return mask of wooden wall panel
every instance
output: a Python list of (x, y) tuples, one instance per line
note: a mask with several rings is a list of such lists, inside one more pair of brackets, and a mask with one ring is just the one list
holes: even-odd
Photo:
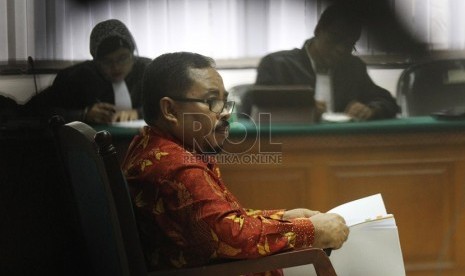
[[(423, 133), (352, 135), (299, 136), (279, 137), (274, 139), (282, 144), (283, 163), (278, 165), (228, 164), (221, 165), (223, 178), (226, 184), (245, 206), (256, 208), (291, 208), (302, 207), (324, 211), (345, 202), (376, 193), (382, 193), (388, 212), (394, 213), (399, 230), (399, 234), (407, 275), (461, 275), (465, 269), (465, 238), (460, 233), (465, 233), (465, 138), (465, 133)], [(246, 152), (241, 150), (241, 154), (258, 153), (258, 148), (254, 147)]]
[[(279, 166), (274, 168), (242, 168), (227, 170), (226, 182), (232, 193), (236, 195), (244, 206), (248, 208), (261, 209), (266, 209), (283, 208), (290, 209), (299, 206), (305, 206), (307, 202), (307, 194), (311, 187), (308, 180), (307, 170), (303, 168), (284, 168)], [(245, 192), (244, 187), (248, 187)], [(223, 175), (226, 173), (223, 170)]]
[[(406, 263), (429, 265), (436, 262), (443, 243), (442, 237), (446, 236), (454, 214), (453, 206), (454, 196), (451, 192), (454, 188), (449, 185), (454, 166), (449, 162), (440, 162), (432, 160), (416, 164), (406, 163), (367, 165), (362, 164), (343, 166), (344, 165), (331, 166), (330, 173), (332, 177), (329, 185), (330, 193), (334, 195), (335, 205), (357, 198), (376, 193), (382, 193), (388, 212), (395, 214)], [(444, 261), (451, 262), (451, 249), (446, 254)]]

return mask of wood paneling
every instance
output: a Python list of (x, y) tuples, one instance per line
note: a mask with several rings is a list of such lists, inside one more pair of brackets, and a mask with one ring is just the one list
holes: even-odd
[[(461, 275), (465, 269), (465, 247), (464, 238), (459, 233), (465, 233), (464, 197), (465, 187), (465, 133), (457, 132), (431, 133), (399, 133), (389, 134), (284, 136), (273, 138), (275, 142), (281, 143), (282, 163), (270, 165), (264, 164), (240, 164), (234, 163), (222, 164), (222, 174), (226, 184), (246, 207), (255, 208), (289, 208), (304, 207), (317, 210), (326, 211), (339, 204), (379, 192), (383, 195), (387, 210), (395, 215), (406, 268), (408, 275)], [(240, 155), (255, 154), (259, 153), (259, 142), (241, 149), (239, 145), (235, 145)]]

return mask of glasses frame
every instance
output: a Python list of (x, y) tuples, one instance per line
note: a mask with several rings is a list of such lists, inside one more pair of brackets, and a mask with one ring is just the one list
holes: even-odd
[[(182, 102), (197, 102), (201, 103), (208, 104), (209, 108), (210, 111), (216, 114), (220, 114), (224, 111), (225, 107), (229, 107), (227, 109), (228, 113), (231, 113), (235, 105), (234, 101), (221, 100), (215, 99), (202, 99), (190, 98), (174, 97), (170, 97), (172, 100)], [(223, 105), (220, 111), (216, 112), (212, 109), (214, 101), (215, 102), (223, 102)]]

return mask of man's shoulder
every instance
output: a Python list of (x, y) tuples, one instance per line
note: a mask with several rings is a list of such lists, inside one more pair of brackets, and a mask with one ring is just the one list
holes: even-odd
[(178, 143), (168, 138), (158, 134), (151, 133), (146, 136), (142, 136), (139, 141), (143, 143), (143, 139), (149, 139), (150, 141), (145, 149), (143, 149), (144, 153), (143, 156), (149, 160), (153, 163), (157, 163), (161, 167), (165, 169), (177, 170), (187, 166), (196, 166), (205, 167), (206, 165), (202, 159), (196, 158), (194, 154), (188, 150)]
[(152, 60), (152, 59), (145, 57), (139, 56), (135, 56), (134, 59), (135, 60), (135, 64), (139, 64), (145, 66), (149, 64)]
[[(137, 136), (133, 139), (122, 167), (124, 171), (126, 171), (127, 176), (136, 179), (156, 179), (172, 175), (184, 169), (192, 166), (192, 154), (184, 149), (182, 146), (173, 141), (159, 135), (146, 133)], [(200, 163), (195, 163), (195, 166), (203, 169)], [(146, 129), (142, 131), (148, 131)]]
[(358, 56), (354, 55), (351, 55), (349, 59), (350, 61), (351, 62), (355, 64), (362, 65), (366, 66), (366, 65), (362, 59)]
[(294, 60), (300, 58), (302, 55), (302, 49), (294, 48), (295, 49), (287, 50), (283, 50), (275, 52), (268, 54), (262, 58), (262, 61), (267, 61), (284, 62), (290, 60)]

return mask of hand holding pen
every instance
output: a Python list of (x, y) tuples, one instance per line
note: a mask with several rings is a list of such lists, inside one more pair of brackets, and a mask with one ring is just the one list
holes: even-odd
[(137, 110), (133, 109), (128, 109), (130, 110), (120, 110), (115, 113), (112, 120), (114, 122), (122, 122), (133, 121), (139, 119), (138, 113)]
[(109, 103), (97, 102), (91, 106), (86, 110), (84, 118), (86, 122), (93, 123), (111, 123), (113, 120), (114, 115), (116, 111), (114, 105)]

